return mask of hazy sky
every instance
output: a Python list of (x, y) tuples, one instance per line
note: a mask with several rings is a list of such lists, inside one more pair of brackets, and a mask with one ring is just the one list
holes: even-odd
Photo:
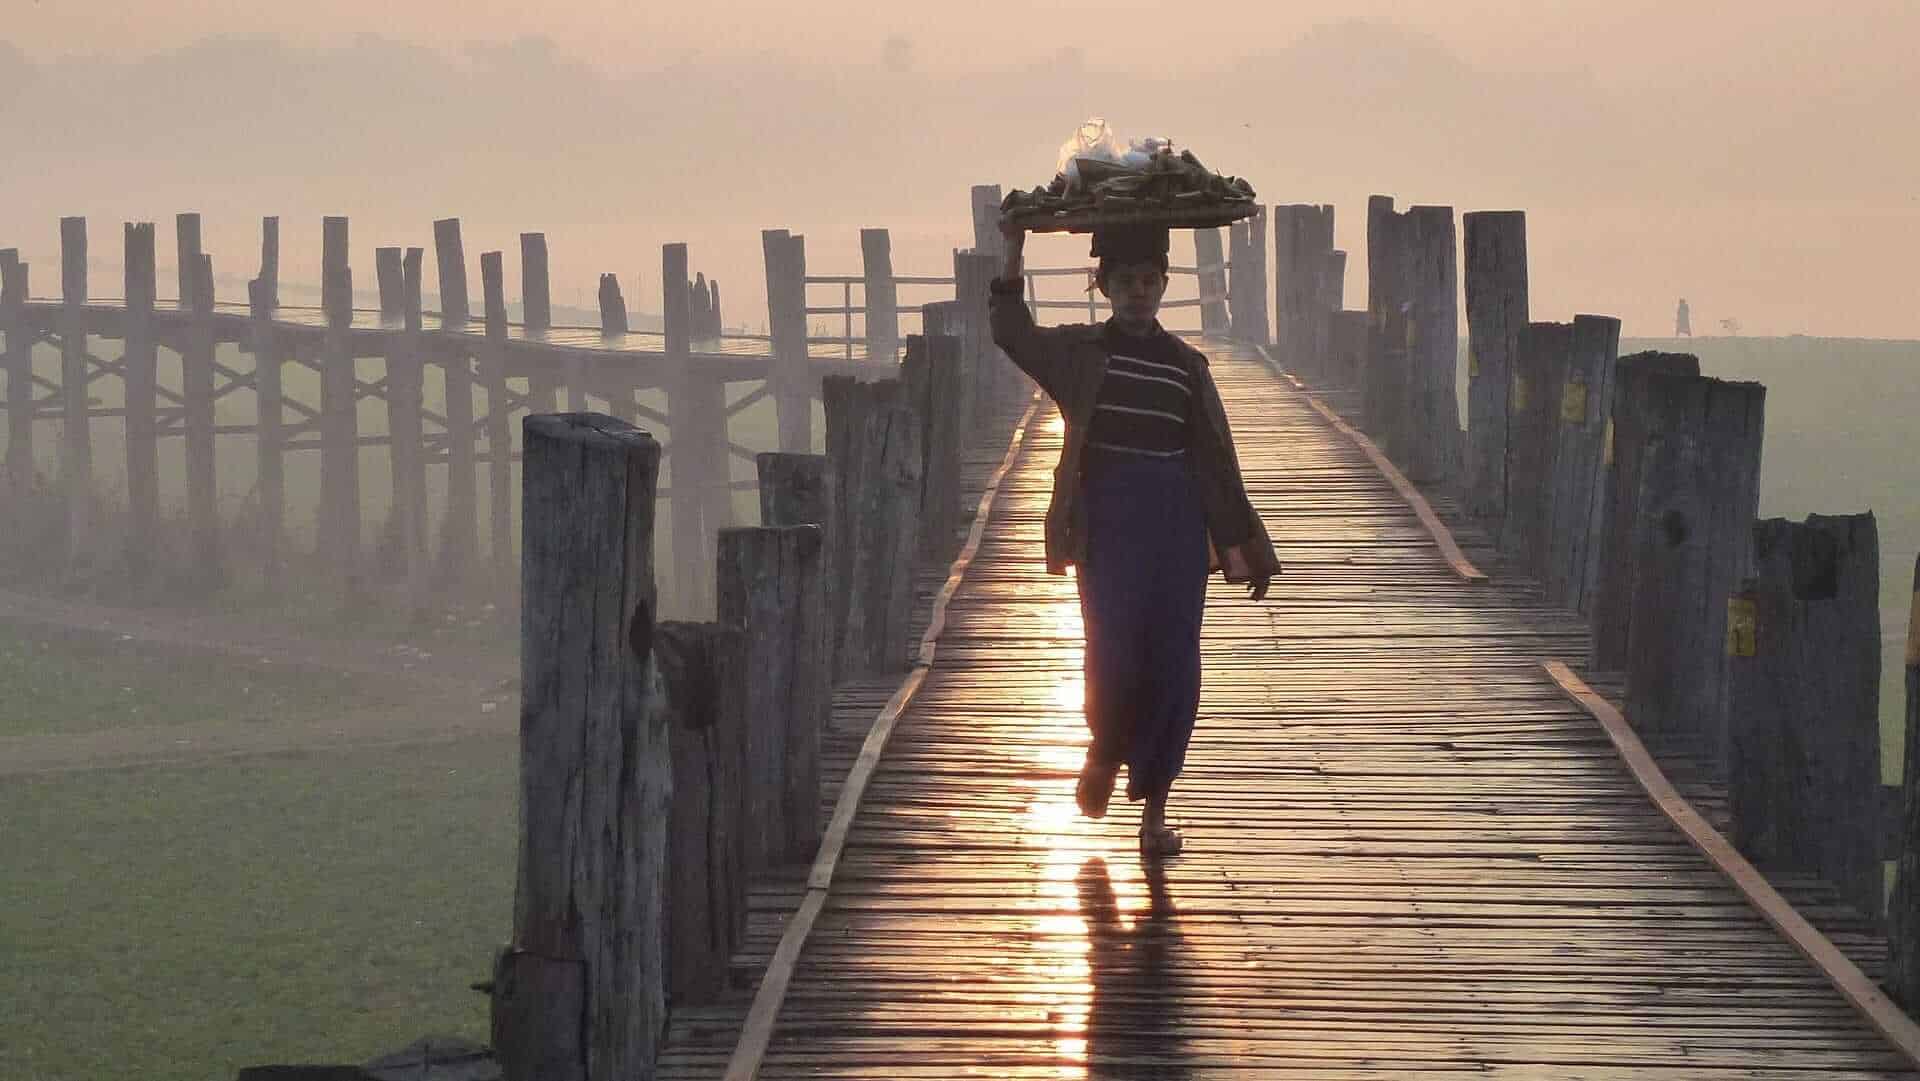
[[(57, 251), (57, 217), (85, 213), (93, 226), (96, 279), (111, 279), (122, 219), (167, 221), (176, 210), (203, 211), (224, 294), (242, 295), (262, 213), (283, 215), (289, 278), (314, 261), (320, 214), (350, 213), (361, 280), (370, 285), (373, 245), (428, 243), (431, 217), (458, 213), (469, 223), (468, 250), (514, 249), (520, 229), (549, 232), (557, 300), (590, 299), (598, 271), (620, 271), (636, 307), (655, 309), (660, 242), (691, 242), (695, 265), (729, 282), (730, 320), (758, 321), (760, 227), (804, 230), (814, 272), (855, 270), (859, 226), (891, 226), (901, 273), (941, 273), (964, 234), (968, 185), (1045, 183), (1059, 142), (1086, 114), (1105, 113), (1124, 134), (1169, 134), (1220, 170), (1249, 177), (1266, 202), (1334, 202), (1339, 246), (1363, 252), (1365, 196), (1529, 212), (1536, 318), (1566, 319), (1577, 310), (1622, 315), (1629, 334), (1665, 332), (1676, 296), (1688, 295), (1700, 329), (1736, 317), (1747, 331), (1920, 337), (1920, 138), (1915, 135), (1920, 2), (1856, 0), (1816, 12), (1774, 0), (1742, 5), (1585, 0), (1550, 3), (1143, 3), (784, 3), (443, 0), (120, 2), (0, 0), (0, 141), (14, 165), (0, 172), (0, 241), (44, 262)], [(1040, 250), (1053, 263), (1084, 259), (1084, 246), (1054, 241)], [(1352, 259), (1347, 303), (1364, 303), (1364, 259)], [(52, 263), (34, 275), (38, 292), (57, 281)]]

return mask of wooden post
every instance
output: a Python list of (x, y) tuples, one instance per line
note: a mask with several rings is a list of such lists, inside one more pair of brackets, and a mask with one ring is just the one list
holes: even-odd
[(720, 285), (716, 278), (709, 281), (710, 296), (709, 313), (710, 336), (717, 340), (724, 334), (724, 325), (721, 304)]
[(1242, 324), (1243, 340), (1263, 346), (1271, 343), (1268, 303), (1269, 291), (1267, 265), (1267, 209), (1260, 206), (1251, 218), (1247, 219), (1247, 239), (1244, 254), (1248, 272), (1246, 300), (1249, 308), (1249, 319)]
[(65, 217), (60, 222), (62, 254), (62, 306), (60, 315), (62, 440), (59, 477), (66, 504), (66, 531), (70, 553), (77, 557), (81, 546), (89, 542), (92, 522), (91, 375), (87, 349), (88, 252), (85, 217)]
[(190, 536), (189, 577), (196, 589), (211, 590), (224, 580), (217, 501), (215, 383), (214, 355), (216, 335), (212, 317), (215, 301), (210, 254), (200, 254), (200, 272), (193, 293), (192, 317), (186, 335), (187, 345), (181, 356), (183, 395), (185, 402), (185, 452), (187, 509)]
[(973, 250), (993, 256), (996, 261), (1005, 259), (1004, 240), (999, 231), (1000, 208), (1004, 198), (1001, 185), (973, 185), (970, 191), (974, 237)]
[(1774, 518), (1752, 525), (1757, 573), (1728, 601), (1728, 779), (1735, 845), (1760, 867), (1811, 872), (1836, 887), (1847, 902), (1870, 917), (1881, 914), (1883, 893), (1879, 697), (1880, 670), (1879, 549), (1875, 518), (1871, 513), (1831, 517), (1813, 514), (1802, 524)]
[(948, 334), (909, 336), (902, 371), (910, 404), (920, 420), (923, 489), (920, 507), (920, 554), (942, 557), (954, 546), (955, 532), (961, 520), (961, 455), (962, 433), (956, 412), (946, 406), (960, 394), (960, 339)]
[[(261, 282), (262, 294), (259, 302), (270, 312), (279, 306), (279, 217), (266, 215), (262, 220), (262, 239), (260, 271), (257, 280)], [(250, 308), (254, 301), (250, 291)]]
[(617, 279), (617, 274), (604, 273), (600, 276), (598, 295), (602, 336), (627, 335), (629, 328), (626, 306)]
[(861, 229), (864, 284), (863, 288), (865, 332), (868, 360), (877, 363), (893, 363), (899, 346), (898, 297), (892, 264), (889, 231), (882, 228)]
[(834, 481), (826, 455), (767, 452), (756, 455), (761, 526), (817, 525), (823, 529), (823, 549), (831, 549), (832, 508), (837, 497)]
[[(429, 586), (426, 467), (423, 428), (425, 345), (422, 332), (422, 248), (410, 248), (403, 254), (396, 248), (389, 260), (398, 264), (388, 272), (397, 274), (397, 313), (403, 319), (404, 333), (387, 337), (391, 350), (386, 358), (389, 449), (392, 478), (390, 534), (396, 542), (408, 599), (416, 612), (424, 609)], [(455, 442), (471, 438), (453, 429), (449, 441), (449, 455)]]
[(184, 313), (192, 311), (194, 293), (198, 283), (202, 247), (201, 242), (201, 216), (197, 213), (181, 213), (176, 215), (176, 252), (178, 291), (178, 310)]
[(338, 576), (353, 580), (360, 562), (361, 514), (358, 474), (357, 384), (353, 351), (350, 343), (352, 280), (348, 257), (348, 218), (328, 217), (323, 220), (323, 302), (327, 325), (321, 353), (321, 519), (319, 527), (320, 554)]
[(521, 233), (520, 238), (522, 266), (523, 324), (530, 334), (542, 333), (550, 329), (552, 324), (546, 237), (540, 233)]
[(482, 347), (480, 366), (486, 390), (488, 410), (485, 428), (488, 450), (490, 486), (489, 513), (490, 522), (489, 555), (498, 581), (509, 581), (514, 562), (512, 535), (512, 444), (509, 417), (511, 407), (506, 376), (506, 348), (507, 318), (504, 294), (502, 252), (494, 251), (481, 254), (486, 339)]
[[(1495, 528), (1505, 511), (1505, 476), (1510, 374), (1520, 329), (1529, 322), (1529, 304), (1525, 214), (1517, 210), (1465, 213), (1465, 289), (1469, 335), (1468, 425), (1464, 491), (1466, 512)], [(1604, 417), (1610, 399), (1604, 398), (1598, 404)]]
[(664, 995), (666, 859), (672, 776), (667, 716), (658, 707), (654, 655), (653, 512), (659, 448), (652, 438), (609, 416), (530, 416), (523, 427), (525, 528), (523, 532), (520, 763), (521, 827), (512, 944), (498, 959), (493, 997), (492, 1043), (507, 1081), (609, 1081), (650, 1078), (666, 1020)]
[(825, 548), (825, 588), (833, 680), (838, 681), (846, 675), (847, 665), (843, 654), (849, 597), (851, 592), (852, 554), (849, 541), (851, 494), (856, 466), (855, 458), (864, 405), (871, 396), (852, 376), (833, 375), (822, 378), (822, 396), (827, 484), (830, 500), (825, 533), (828, 543)]
[(5, 335), (5, 368), (7, 376), (7, 396), (8, 438), (5, 460), (8, 489), (16, 498), (27, 494), (34, 487), (36, 470), (32, 447), (32, 430), (35, 394), (32, 379), (31, 336), (25, 308), (29, 292), (29, 266), (19, 260), (17, 249), (0, 250), (0, 332)]
[(1219, 228), (1193, 229), (1198, 289), (1201, 306), (1202, 333), (1210, 337), (1225, 337), (1231, 332), (1227, 310), (1226, 261)]
[(1611, 397), (1620, 328), (1619, 320), (1605, 316), (1577, 315), (1571, 327), (1563, 377), (1553, 403), (1555, 448), (1552, 457), (1543, 582), (1547, 603), (1584, 613), (1590, 610), (1589, 588), (1600, 527), (1596, 494), (1603, 469), (1607, 407)]
[(457, 218), (435, 220), (433, 225), (436, 251), (441, 321), (442, 329), (457, 329), (464, 326), (470, 319), (466, 270), (460, 220)]
[(1916, 556), (1913, 580), (1913, 590), (1904, 661), (1906, 701), (1900, 823), (1896, 880), (1888, 921), (1889, 962), (1887, 983), (1890, 995), (1910, 1013), (1920, 1006), (1920, 556)]
[(127, 478), (129, 525), (123, 550), (130, 575), (137, 581), (145, 579), (153, 569), (156, 552), (155, 538), (160, 536), (159, 485), (157, 442), (157, 354), (153, 318), (156, 296), (156, 243), (153, 223), (124, 223), (124, 292), (126, 307), (123, 356)]
[(956, 300), (953, 311), (959, 324), (954, 328), (961, 340), (960, 391), (957, 422), (962, 431), (971, 431), (978, 418), (988, 415), (986, 408), (994, 399), (992, 388), (999, 385), (999, 370), (1012, 368), (992, 341), (988, 313), (990, 285), (998, 269), (998, 261), (991, 254), (961, 251), (955, 253)]
[(813, 390), (807, 342), (804, 237), (789, 235), (786, 230), (766, 230), (762, 231), (772, 355), (769, 379), (777, 410), (780, 450), (804, 454), (812, 449), (811, 417)]
[(1603, 435), (1602, 472), (1598, 495), (1602, 505), (1596, 514), (1602, 531), (1590, 589), (1592, 618), (1590, 670), (1617, 671), (1625, 668), (1631, 611), (1633, 554), (1631, 539), (1639, 514), (1641, 465), (1649, 434), (1648, 378), (1657, 374), (1699, 376), (1699, 362), (1693, 355), (1645, 352), (1623, 357), (1616, 362), (1609, 431)]
[(922, 475), (922, 421), (907, 401), (905, 389), (896, 379), (862, 385), (859, 424), (850, 434), (852, 459), (851, 480), (844, 492), (848, 580), (847, 617), (840, 657), (846, 674), (857, 678), (899, 671), (906, 663), (918, 537)]
[(667, 837), (668, 888), (666, 949), (667, 993), (674, 1006), (713, 1002), (726, 987), (731, 958), (746, 929), (745, 831), (747, 822), (746, 757), (749, 722), (746, 693), (749, 677), (746, 634), (742, 628), (714, 623), (663, 622), (656, 628), (655, 643), (672, 754), (672, 798)]
[(1315, 382), (1324, 380), (1326, 339), (1325, 278), (1334, 235), (1334, 208), (1330, 205), (1297, 204), (1274, 207), (1275, 268), (1274, 341), (1281, 362), (1291, 370)]
[(1364, 372), (1367, 348), (1369, 313), (1363, 310), (1340, 310), (1332, 313), (1329, 371), (1327, 375), (1327, 386), (1345, 389), (1358, 386)]
[(683, 242), (663, 245), (662, 274), (664, 332), (668, 390), (669, 457), (672, 531), (673, 602), (678, 612), (701, 615), (709, 611), (712, 597), (703, 569), (707, 562), (707, 531), (703, 526), (704, 490), (714, 482), (711, 472), (713, 465), (702, 453), (698, 429), (712, 422), (704, 414), (694, 385), (696, 376), (691, 359), (691, 309), (688, 279), (688, 248)]
[(254, 362), (257, 409), (256, 421), (259, 515), (256, 538), (262, 573), (270, 591), (278, 588), (281, 579), (285, 508), (282, 358), (273, 324), (272, 286), (264, 268), (262, 275), (249, 283), (249, 346)]
[(1499, 534), (1499, 547), (1513, 559), (1527, 577), (1545, 580), (1549, 532), (1562, 386), (1565, 382), (1573, 328), (1567, 323), (1535, 322), (1521, 327), (1510, 373), (1506, 458), (1507, 510)]
[(404, 313), (404, 278), (402, 250), (397, 247), (379, 247), (375, 249), (377, 285), (379, 293), (380, 313), (383, 320), (403, 318)]
[(1699, 377), (1650, 376), (1647, 383), (1648, 438), (1640, 476), (1639, 506), (1633, 528), (1632, 604), (1627, 655), (1627, 716), (1642, 734), (1683, 734), (1698, 737), (1714, 760), (1725, 763), (1727, 601), (1752, 569), (1752, 525), (1756, 516), (1765, 388), (1757, 383), (1735, 383)]
[(1456, 375), (1458, 363), (1458, 282), (1456, 234), (1452, 207), (1414, 205), (1407, 213), (1410, 259), (1409, 298), (1412, 304), (1408, 343), (1411, 395), (1408, 402), (1406, 473), (1416, 483), (1440, 483), (1458, 475), (1462, 441)]
[(746, 838), (747, 868), (751, 872), (781, 863), (811, 860), (818, 842), (820, 808), (819, 741), (829, 718), (831, 696), (825, 630), (820, 530), (813, 526), (730, 528), (719, 532), (717, 543), (717, 611), (720, 622), (743, 627), (746, 633), (747, 711), (749, 722), (744, 790), (748, 801)]
[(691, 291), (690, 336), (696, 341), (703, 341), (717, 337), (711, 326), (712, 310), (712, 297), (710, 288), (703, 272), (695, 272), (695, 280)]
[(1393, 210), (1394, 201), (1390, 196), (1371, 195), (1368, 206), (1368, 340), (1361, 382), (1361, 425), (1388, 456), (1404, 461), (1403, 430), (1409, 373), (1407, 343), (1409, 306), (1404, 218)]
[[(473, 352), (466, 338), (448, 343), (439, 354), (443, 373), (447, 443), (446, 503), (440, 540), (438, 575), (441, 584), (454, 587), (468, 582), (473, 573), (479, 534), (477, 507), (478, 478), (476, 465), (473, 390), (474, 381)], [(413, 249), (408, 252), (409, 261), (419, 258)]]
[[(1335, 370), (1336, 337), (1342, 332), (1335, 330), (1344, 306), (1344, 288), (1347, 258), (1346, 251), (1334, 249), (1326, 252), (1319, 279), (1320, 295), (1316, 309), (1315, 348), (1320, 359), (1320, 379), (1324, 385), (1333, 385), (1332, 374)], [(1345, 370), (1352, 371), (1352, 366), (1347, 366)]]

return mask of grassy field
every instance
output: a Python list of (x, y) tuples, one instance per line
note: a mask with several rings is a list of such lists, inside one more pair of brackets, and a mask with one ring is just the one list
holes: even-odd
[(432, 1032), (486, 1039), (486, 1002), (466, 985), (487, 975), (492, 952), (509, 930), (514, 869), (515, 746), (508, 738), (365, 753), (297, 755), (206, 765), (0, 779), (0, 866), (0, 958), (0, 1076), (19, 1081), (79, 1081), (110, 1077), (181, 1081), (231, 1077), (241, 1065), (306, 1061), (359, 1061)]

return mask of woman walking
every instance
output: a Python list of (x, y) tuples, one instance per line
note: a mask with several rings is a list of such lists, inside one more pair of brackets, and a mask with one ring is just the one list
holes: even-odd
[(1045, 521), (1045, 554), (1050, 573), (1063, 574), (1074, 565), (1085, 633), (1085, 714), (1092, 738), (1076, 789), (1078, 806), (1089, 818), (1103, 818), (1120, 768), (1128, 769), (1127, 799), (1144, 802), (1140, 847), (1148, 858), (1177, 853), (1183, 838), (1165, 821), (1169, 790), (1182, 768), (1198, 705), (1201, 673), (1200, 638), (1207, 577), (1217, 568), (1259, 601), (1282, 566), (1245, 492), (1228, 422), (1204, 354), (1162, 329), (1156, 317), (1167, 283), (1168, 229), (1143, 226), (1095, 231), (1096, 285), (1111, 300), (1114, 315), (1104, 324), (1038, 327), (1023, 299), (1023, 228), (1002, 220), (1008, 259), (990, 292), (993, 340), (1056, 402), (1066, 423), (1065, 443)]

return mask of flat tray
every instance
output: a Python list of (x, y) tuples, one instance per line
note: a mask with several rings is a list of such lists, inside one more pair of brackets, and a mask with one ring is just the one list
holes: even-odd
[(1127, 225), (1147, 225), (1171, 228), (1215, 228), (1254, 216), (1259, 208), (1257, 201), (1212, 201), (1191, 206), (1109, 209), (1082, 207), (1059, 211), (1029, 209), (1012, 211), (1008, 216), (1010, 220), (1035, 233), (1089, 233), (1097, 229)]

